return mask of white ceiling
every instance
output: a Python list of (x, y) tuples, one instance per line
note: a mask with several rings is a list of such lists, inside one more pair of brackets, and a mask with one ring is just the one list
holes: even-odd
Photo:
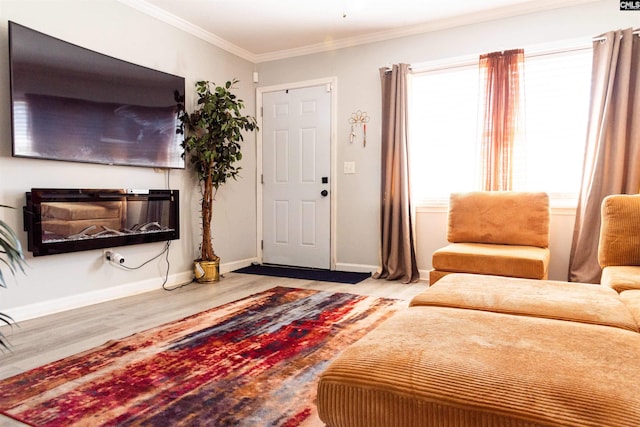
[(590, 2), (595, 0), (352, 0), (119, 0), (124, 3), (195, 34), (250, 61), (259, 62), (327, 50), (467, 24)]

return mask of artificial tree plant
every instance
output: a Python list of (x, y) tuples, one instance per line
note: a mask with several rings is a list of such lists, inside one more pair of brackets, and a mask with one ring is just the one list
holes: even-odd
[[(196, 273), (200, 267), (199, 262), (212, 262), (218, 269), (219, 258), (215, 253), (213, 248), (211, 226), (213, 203), (217, 190), (230, 179), (237, 179), (241, 167), (234, 164), (242, 159), (241, 146), (243, 139), (243, 132), (257, 129), (256, 119), (249, 115), (243, 115), (244, 102), (231, 92), (238, 80), (234, 79), (219, 87), (208, 81), (199, 81), (194, 85), (198, 99), (196, 109), (190, 113), (186, 111), (184, 96), (176, 93), (179, 124), (176, 132), (184, 135), (183, 154), (190, 166), (196, 171), (202, 189), (201, 212), (201, 224), (202, 238), (200, 259), (196, 260)], [(218, 274), (216, 271), (213, 279), (205, 278), (198, 278), (199, 281), (217, 280)]]
[[(16, 234), (6, 222), (0, 220), (0, 286), (6, 288), (7, 284), (3, 272), (4, 267), (14, 275), (17, 270), (24, 271), (24, 267), (25, 261), (21, 244)], [(3, 323), (10, 326), (13, 322), (13, 319), (4, 313), (0, 313), (0, 324)], [(0, 347), (7, 349), (9, 348), (9, 344), (4, 334), (0, 330)], [(3, 208), (8, 208), (8, 206), (0, 205)]]

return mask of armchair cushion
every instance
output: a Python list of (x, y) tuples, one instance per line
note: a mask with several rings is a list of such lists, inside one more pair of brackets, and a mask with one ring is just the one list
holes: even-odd
[(538, 279), (546, 279), (548, 274), (548, 267), (550, 252), (548, 248), (529, 246), (470, 243), (453, 243), (437, 250), (433, 253), (432, 260), (433, 267), (436, 271), (455, 272), (472, 272), (476, 274), (494, 275)]
[(549, 246), (549, 202), (548, 195), (543, 192), (508, 192), (493, 191), (485, 192), (454, 193), (450, 195), (448, 226), (448, 241), (452, 243), (466, 242), (481, 243), (515, 245), (534, 246), (545, 248)]

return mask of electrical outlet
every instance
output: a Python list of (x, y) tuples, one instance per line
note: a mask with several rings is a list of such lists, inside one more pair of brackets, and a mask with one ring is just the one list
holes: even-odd
[(116, 264), (124, 264), (125, 260), (125, 258), (120, 254), (116, 252), (109, 250), (105, 252), (105, 259)]

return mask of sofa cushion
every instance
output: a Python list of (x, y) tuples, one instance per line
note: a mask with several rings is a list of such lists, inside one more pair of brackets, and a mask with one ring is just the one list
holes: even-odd
[(620, 294), (621, 299), (626, 306), (634, 317), (638, 328), (640, 328), (640, 290), (631, 290), (625, 291)]
[(505, 192), (494, 191), (486, 192), (455, 193), (450, 195), (448, 221), (448, 241), (452, 243), (463, 242), (484, 243), (535, 246), (544, 248), (548, 247), (549, 237), (549, 203), (548, 194), (541, 192)]
[(330, 427), (349, 426), (476, 426), (483, 425), (518, 426), (551, 425), (576, 426), (637, 426), (640, 419), (640, 360), (638, 353), (640, 334), (618, 328), (549, 319), (443, 307), (412, 307), (400, 312), (344, 351), (319, 377), (317, 404), (320, 418)]
[(613, 266), (640, 266), (640, 195), (619, 195), (606, 196), (601, 205), (601, 215), (602, 221), (600, 231), (598, 254), (598, 261), (602, 267)]
[(611, 288), (618, 292), (622, 292), (626, 290), (636, 289), (640, 289), (640, 266), (611, 266), (603, 268), (601, 279), (601, 284)]
[(616, 327), (638, 332), (638, 325), (631, 312), (614, 290), (599, 285), (553, 281), (520, 279), (470, 274), (450, 274), (440, 280), (424, 292), (414, 297), (410, 306), (438, 306), (471, 309), (563, 320)]
[(544, 248), (529, 246), (486, 244), (478, 243), (453, 243), (434, 251), (432, 258), (432, 264), (434, 269), (442, 271), (506, 276), (535, 279), (547, 279), (550, 252), (548, 248)]

